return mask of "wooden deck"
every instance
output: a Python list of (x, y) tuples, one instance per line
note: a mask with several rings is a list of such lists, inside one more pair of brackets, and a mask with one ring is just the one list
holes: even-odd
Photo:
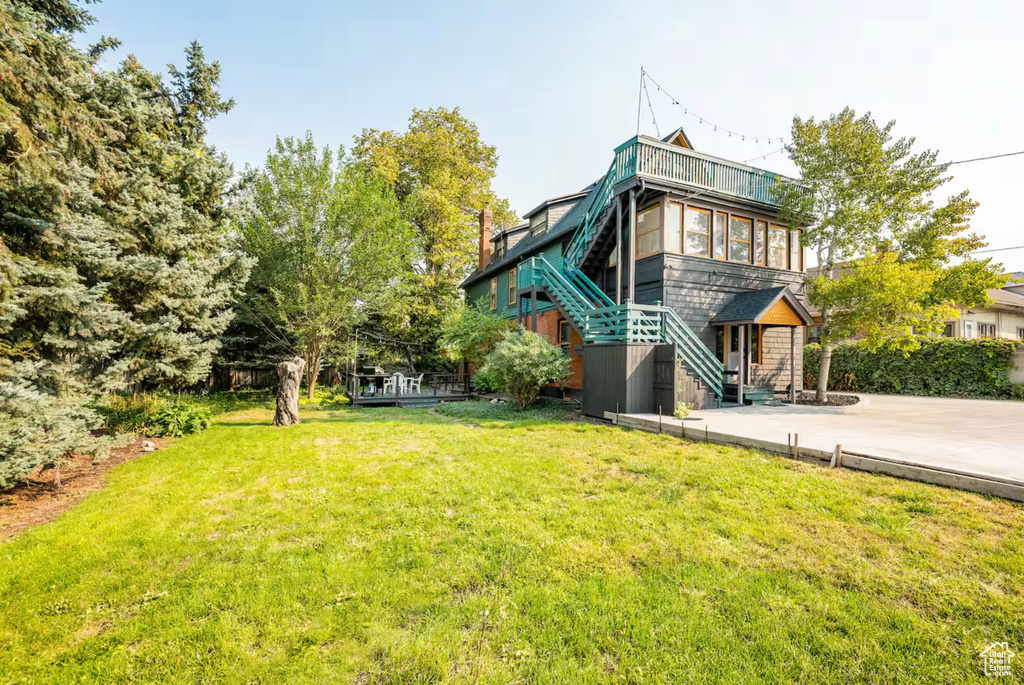
[(436, 390), (431, 389), (418, 393), (398, 395), (394, 393), (376, 393), (372, 395), (362, 395), (350, 396), (353, 406), (357, 407), (364, 406), (394, 406), (410, 408), (430, 408), (442, 402), (467, 400), (469, 396), (463, 392), (456, 392), (445, 390)]
[(365, 407), (369, 406), (388, 407), (429, 408), (443, 402), (468, 400), (472, 387), (471, 380), (467, 377), (459, 377), (454, 374), (440, 373), (422, 374), (419, 390), (414, 392), (397, 391), (383, 392), (385, 381), (391, 374), (350, 374), (345, 379), (347, 394), (354, 407)]

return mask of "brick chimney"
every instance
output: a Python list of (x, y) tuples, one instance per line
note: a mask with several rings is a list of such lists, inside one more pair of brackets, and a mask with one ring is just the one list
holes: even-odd
[(482, 269), (490, 263), (491, 259), (491, 241), (492, 211), (486, 208), (480, 212), (479, 219), (480, 226), (479, 243), (479, 268)]

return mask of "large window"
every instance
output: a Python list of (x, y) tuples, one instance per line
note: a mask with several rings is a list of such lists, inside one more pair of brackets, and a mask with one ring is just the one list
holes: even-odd
[(734, 261), (750, 263), (751, 257), (752, 220), (734, 216), (731, 216), (729, 222), (729, 259)]
[(763, 221), (757, 221), (755, 225), (755, 229), (753, 249), (754, 249), (754, 263), (758, 265), (766, 265), (766, 244), (767, 222)]
[(671, 202), (668, 206), (668, 222), (666, 228), (666, 250), (670, 252), (674, 252), (678, 253), (682, 252), (682, 232), (683, 228), (682, 221), (683, 209), (681, 205)]
[(711, 211), (688, 207), (685, 209), (684, 237), (685, 253), (693, 255), (710, 256)]
[(497, 310), (497, 278), (495, 277), (490, 280), (490, 310)]
[(768, 266), (774, 268), (783, 269), (787, 269), (787, 237), (788, 231), (787, 227), (771, 224), (768, 230)]
[(994, 324), (978, 323), (978, 338), (996, 338), (996, 328)]
[(790, 230), (790, 269), (797, 271), (803, 271), (802, 256), (803, 251), (801, 241), (802, 230), (797, 229)]
[(516, 302), (517, 288), (517, 268), (512, 268), (508, 273), (508, 304), (513, 306)]
[(726, 259), (726, 222), (727, 216), (723, 213), (716, 212), (715, 215), (713, 241), (713, 256), (717, 259)]
[(638, 258), (650, 255), (661, 251), (661, 206), (657, 205), (640, 212), (637, 216), (637, 237), (636, 254)]

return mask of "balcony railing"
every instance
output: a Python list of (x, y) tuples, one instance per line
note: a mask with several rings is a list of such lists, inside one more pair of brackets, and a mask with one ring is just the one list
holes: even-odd
[(615, 150), (615, 177), (616, 183), (626, 180), (633, 176), (686, 185), (770, 205), (777, 205), (776, 187), (778, 183), (787, 179), (777, 174), (721, 159), (657, 141), (634, 137)]

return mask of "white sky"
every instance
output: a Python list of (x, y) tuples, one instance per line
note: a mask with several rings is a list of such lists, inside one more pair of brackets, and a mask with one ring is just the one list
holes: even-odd
[[(823, 117), (850, 105), (859, 112), (869, 110), (881, 121), (897, 119), (897, 134), (917, 136), (919, 146), (941, 150), (940, 159), (953, 160), (1024, 149), (1024, 91), (1022, 87), (1024, 3), (998, 0), (734, 1), (561, 2), (529, 0), (495, 3), (462, 1), (357, 3), (184, 0), (172, 3), (108, 0), (92, 9), (100, 21), (90, 39), (103, 33), (117, 36), (152, 69), (181, 59), (182, 46), (195, 37), (224, 68), (223, 90), (239, 102), (236, 110), (211, 125), (211, 138), (238, 166), (260, 162), (277, 135), (299, 135), (310, 128), (320, 143), (347, 144), (362, 127), (403, 128), (412, 107), (460, 106), (502, 155), (495, 187), (521, 213), (545, 198), (577, 190), (601, 175), (611, 161), (613, 148), (636, 133), (638, 76), (641, 64), (683, 104), (723, 126), (759, 136), (787, 136), (793, 115)], [(946, 196), (966, 187), (981, 204), (972, 225), (996, 247), (1024, 245), (1019, 199), (1024, 163), (1023, 157), (955, 167)], [(662, 134), (683, 124), (698, 150), (743, 162), (781, 146), (741, 142), (685, 116), (655, 90), (651, 93)], [(1024, 270), (1024, 249), (994, 254), (1010, 269)], [(794, 173), (782, 154), (751, 163), (785, 173)], [(641, 117), (641, 132), (655, 133), (645, 101)]]

